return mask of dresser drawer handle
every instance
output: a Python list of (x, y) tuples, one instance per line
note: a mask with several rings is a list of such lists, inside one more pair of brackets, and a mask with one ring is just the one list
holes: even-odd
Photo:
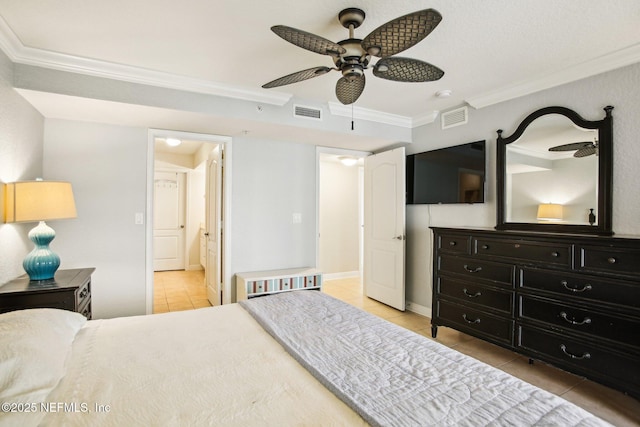
[(467, 272), (473, 273), (477, 273), (481, 271), (482, 271), (482, 267), (479, 266), (474, 268), (473, 267), (469, 267), (466, 263), (463, 267)]
[(559, 345), (563, 353), (573, 359), (581, 360), (582, 359), (590, 359), (591, 357), (590, 353), (588, 352), (583, 353), (581, 356), (579, 356), (572, 354), (567, 351), (567, 347), (563, 344)]
[(88, 295), (89, 291), (86, 287), (85, 289), (83, 289), (79, 296), (79, 299), (82, 299)]
[(473, 320), (468, 319), (466, 313), (462, 315), (463, 319), (468, 323), (473, 324), (479, 324), (481, 322), (480, 318), (477, 318)]
[(483, 246), (482, 244), (482, 249), (489, 249), (489, 245), (485, 244)]
[(560, 256), (559, 252), (555, 251), (551, 253), (552, 258), (553, 257), (557, 257), (556, 258)]
[(464, 287), (463, 292), (466, 296), (470, 298), (474, 298), (478, 297), (482, 295), (481, 292), (477, 292), (474, 294), (470, 294), (468, 291), (466, 287), (465, 289)]
[(452, 247), (457, 245), (457, 242), (455, 241), (450, 241), (449, 243), (449, 247), (450, 246)]
[(560, 312), (560, 317), (567, 322), (573, 325), (580, 325), (589, 324), (591, 323), (591, 319), (589, 317), (585, 317), (582, 321), (577, 321), (573, 319), (569, 319), (567, 313), (563, 311), (564, 312)]
[(565, 289), (575, 293), (578, 293), (591, 290), (592, 286), (589, 284), (587, 284), (583, 287), (579, 289), (580, 288), (575, 288), (568, 286), (568, 282), (566, 280), (562, 280), (561, 283)]
[(607, 262), (611, 264), (615, 264), (617, 261), (617, 259), (613, 257), (609, 257), (607, 260)]

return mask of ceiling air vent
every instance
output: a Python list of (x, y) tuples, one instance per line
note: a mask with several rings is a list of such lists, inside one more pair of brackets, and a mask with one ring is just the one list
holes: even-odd
[(322, 110), (320, 109), (302, 106), (298, 105), (294, 105), (294, 117), (298, 117), (316, 120), (322, 120)]
[(441, 114), (441, 123), (442, 129), (446, 129), (457, 126), (465, 124), (468, 122), (468, 107), (465, 106), (460, 108), (453, 110), (448, 111)]

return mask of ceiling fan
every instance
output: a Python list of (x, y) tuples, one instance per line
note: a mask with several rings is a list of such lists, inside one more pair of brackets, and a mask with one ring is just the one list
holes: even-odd
[(325, 74), (332, 70), (340, 71), (342, 76), (337, 83), (335, 92), (339, 101), (346, 105), (354, 103), (365, 89), (365, 71), (369, 66), (372, 56), (381, 58), (372, 66), (374, 76), (393, 81), (408, 82), (423, 82), (439, 80), (444, 74), (443, 70), (421, 60), (392, 56), (415, 45), (432, 32), (443, 18), (434, 8), (414, 12), (395, 19), (380, 26), (362, 40), (354, 37), (354, 29), (359, 27), (365, 19), (365, 12), (357, 8), (347, 8), (340, 12), (338, 18), (342, 26), (349, 30), (349, 38), (335, 43), (322, 37), (300, 30), (282, 25), (273, 26), (271, 30), (286, 41), (307, 50), (332, 57), (336, 68), (320, 66), (300, 71), (281, 77), (263, 85), (262, 88), (272, 88), (299, 82)]
[(594, 154), (598, 155), (598, 141), (596, 140), (593, 142), (587, 141), (581, 142), (571, 143), (549, 148), (549, 151), (570, 151), (577, 150), (572, 156), (578, 158), (589, 156)]

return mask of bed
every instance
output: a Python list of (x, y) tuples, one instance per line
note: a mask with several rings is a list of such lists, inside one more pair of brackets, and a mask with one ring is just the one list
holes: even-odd
[(0, 315), (0, 402), (4, 402), (0, 418), (0, 425), (122, 426), (127, 425), (304, 426), (525, 425), (600, 426), (609, 424), (569, 402), (438, 343), (369, 314), (318, 291), (294, 291), (260, 297), (225, 306), (147, 316), (86, 321), (77, 313), (51, 309), (24, 310)]

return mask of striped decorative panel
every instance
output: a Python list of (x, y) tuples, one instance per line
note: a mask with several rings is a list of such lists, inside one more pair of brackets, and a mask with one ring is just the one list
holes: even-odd
[(322, 273), (318, 270), (307, 268), (299, 268), (301, 269), (278, 270), (258, 272), (242, 273), (236, 274), (237, 296), (238, 301), (245, 299), (268, 294), (293, 290), (308, 289), (316, 289), (321, 290), (322, 284)]

